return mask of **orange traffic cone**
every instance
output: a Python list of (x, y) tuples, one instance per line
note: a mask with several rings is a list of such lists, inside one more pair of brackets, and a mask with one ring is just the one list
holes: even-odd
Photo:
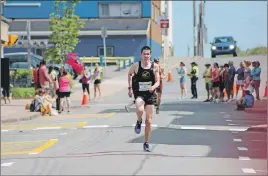
[(223, 94), (224, 92), (224, 97), (227, 97), (227, 93), (225, 88), (224, 90)]
[(266, 85), (264, 95), (264, 97), (268, 97), (268, 82), (266, 80)]
[(168, 73), (168, 78), (167, 82), (171, 82), (172, 80), (172, 74), (170, 70)]
[(233, 89), (233, 95), (237, 95), (236, 94), (237, 89), (235, 88), (237, 88), (236, 83), (234, 80)]
[(87, 105), (88, 103), (88, 95), (86, 89), (84, 89), (83, 99), (82, 100), (82, 104), (80, 105)]

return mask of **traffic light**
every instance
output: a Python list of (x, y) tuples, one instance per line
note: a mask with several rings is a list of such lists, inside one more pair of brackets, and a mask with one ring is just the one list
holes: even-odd
[(19, 37), (17, 36), (19, 35), (9, 35), (8, 40), (9, 41), (4, 43), (4, 47), (9, 47), (14, 45), (15, 43), (16, 45), (16, 41), (17, 42)]

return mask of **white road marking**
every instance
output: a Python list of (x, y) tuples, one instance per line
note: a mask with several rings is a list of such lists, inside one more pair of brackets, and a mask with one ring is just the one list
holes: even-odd
[(2, 162), (1, 167), (6, 167), (11, 166), (16, 162), (9, 162), (7, 163), (3, 163)]
[(237, 146), (238, 150), (242, 151), (246, 151), (249, 150), (245, 147), (238, 147)]
[(58, 135), (67, 135), (69, 133), (61, 133)]
[(239, 156), (239, 160), (250, 160), (250, 158), (249, 157), (245, 157)]
[(185, 126), (181, 126), (181, 129), (194, 129), (198, 130), (207, 129), (204, 127), (191, 127), (187, 126), (189, 127)]
[(94, 125), (90, 126), (85, 126), (82, 128), (106, 128), (110, 126), (108, 125)]
[(234, 142), (242, 142), (242, 139), (233, 139)]
[(244, 128), (239, 128), (241, 129), (228, 129), (231, 131), (246, 131), (248, 129)]
[(1, 132), (8, 132), (10, 130), (1, 130)]
[(225, 121), (231, 121), (229, 122), (233, 121), (228, 119)]
[(32, 152), (34, 153), (27, 153), (30, 155), (35, 155), (39, 153), (36, 152)]
[(253, 169), (251, 168), (242, 168), (242, 171), (247, 174), (253, 174), (257, 172)]
[[(158, 125), (154, 124), (152, 124), (151, 127), (158, 127)], [(144, 127), (147, 125), (143, 124), (140, 126)], [(137, 124), (133, 124), (132, 127), (135, 127), (136, 125)]]
[(44, 130), (57, 129), (61, 129), (63, 127), (42, 127), (33, 129), (34, 130)]
[(238, 124), (227, 124), (230, 126), (236, 126)]

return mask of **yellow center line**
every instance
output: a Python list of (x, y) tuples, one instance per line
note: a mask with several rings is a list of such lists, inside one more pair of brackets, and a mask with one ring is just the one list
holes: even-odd
[(36, 154), (41, 152), (48, 148), (52, 147), (57, 141), (57, 139), (51, 139), (49, 140), (44, 144), (36, 148), (29, 153), (30, 154)]
[(19, 143), (22, 145), (16, 146), (19, 147), (19, 146), (26, 147), (23, 145), (24, 143), (27, 147), (27, 143), (41, 143), (42, 145), (38, 144), (41, 146), (35, 147), (37, 146), (32, 146), (33, 148), (32, 150), (20, 151), (13, 151), (1, 152), (1, 155), (12, 155), (29, 154), (37, 154), (43, 151), (48, 148), (52, 147), (58, 140), (56, 139), (49, 139), (51, 140), (37, 141), (28, 141), (12, 142), (1, 142), (1, 145), (2, 150), (6, 150), (3, 148), (10, 149), (10, 147), (6, 146), (7, 147), (2, 146), (2, 144), (8, 144), (10, 145), (14, 144), (14, 145)]

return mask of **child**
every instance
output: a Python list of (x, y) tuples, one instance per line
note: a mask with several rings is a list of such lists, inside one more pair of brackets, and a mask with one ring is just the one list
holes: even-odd
[(254, 98), (252, 94), (252, 91), (250, 89), (246, 89), (248, 90), (245, 90), (245, 94), (246, 94), (241, 100), (237, 102), (237, 109), (235, 110), (241, 111), (246, 109), (244, 108), (252, 108), (254, 105)]

